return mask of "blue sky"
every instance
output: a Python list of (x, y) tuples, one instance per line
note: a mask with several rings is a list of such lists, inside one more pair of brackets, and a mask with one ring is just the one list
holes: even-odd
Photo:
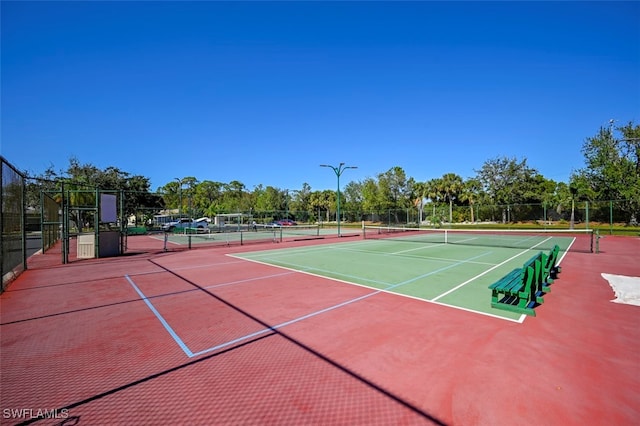
[(37, 175), (50, 166), (65, 171), (72, 156), (103, 169), (111, 165), (132, 174), (150, 177), (153, 190), (172, 180), (188, 176), (220, 182), (240, 181), (251, 191), (257, 184), (295, 190), (307, 182), (313, 190), (335, 189), (335, 173), (318, 165), (345, 163), (359, 168), (342, 174), (341, 184), (373, 177), (397, 165), (419, 182), (452, 172), (468, 179), (488, 160), (499, 157), (522, 159), (549, 179), (567, 181), (572, 171), (584, 167), (583, 142), (614, 118), (621, 124), (640, 122), (640, 2), (20, 2), (2, 1), (1, 82), (2, 155), (18, 168)]

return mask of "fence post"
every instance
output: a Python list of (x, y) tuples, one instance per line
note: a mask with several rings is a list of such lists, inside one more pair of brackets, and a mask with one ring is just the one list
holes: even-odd
[(610, 205), (610, 235), (614, 234), (613, 233), (613, 201), (611, 200), (609, 201)]
[(27, 236), (26, 231), (27, 220), (26, 205), (26, 183), (24, 177), (20, 176), (22, 177), (21, 194), (21, 222), (20, 226), (22, 237), (22, 261), (24, 270), (27, 270)]
[(69, 263), (69, 232), (68, 227), (69, 223), (68, 200), (68, 194), (66, 194), (65, 189), (64, 180), (61, 183), (61, 197), (62, 219), (62, 263), (65, 264)]

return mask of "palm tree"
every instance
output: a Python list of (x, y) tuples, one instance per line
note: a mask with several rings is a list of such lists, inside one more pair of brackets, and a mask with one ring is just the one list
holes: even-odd
[(452, 210), (453, 200), (458, 198), (459, 195), (463, 188), (463, 182), (462, 178), (458, 175), (454, 173), (445, 173), (441, 179), (440, 184), (440, 189), (445, 198), (449, 203), (449, 221), (450, 225), (453, 222), (452, 217)]
[(459, 195), (460, 201), (464, 202), (468, 202), (470, 210), (470, 219), (473, 224), (475, 222), (474, 209), (474, 205), (478, 198), (481, 190), (481, 184), (477, 179), (471, 178), (464, 182), (463, 187)]
[(436, 219), (436, 205), (442, 198), (442, 194), (440, 190), (441, 186), (441, 179), (435, 178), (425, 182), (425, 197), (431, 200), (433, 209), (431, 220), (432, 224), (435, 222), (439, 223), (440, 219)]

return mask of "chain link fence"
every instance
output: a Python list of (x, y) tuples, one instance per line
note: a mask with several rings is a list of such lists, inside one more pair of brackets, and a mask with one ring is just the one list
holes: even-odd
[(42, 246), (43, 252), (53, 247), (56, 242), (60, 240), (60, 233), (62, 226), (61, 210), (60, 203), (54, 198), (53, 194), (48, 193), (43, 191), (41, 194), (41, 226)]
[[(421, 213), (420, 208), (391, 209), (372, 211), (340, 210), (340, 222), (345, 225), (358, 225), (362, 223), (395, 226), (403, 225), (410, 226), (430, 226), (437, 227), (469, 224), (535, 226), (568, 228), (577, 227), (597, 229), (601, 232), (628, 232), (637, 235), (640, 229), (637, 219), (640, 215), (640, 211), (634, 214), (633, 205), (640, 205), (629, 200), (612, 200), (608, 201), (577, 201), (567, 207), (542, 204), (528, 204), (453, 206), (431, 203), (424, 206)], [(335, 211), (319, 210), (313, 211), (284, 210), (280, 211), (257, 211), (237, 212), (259, 223), (268, 223), (275, 220), (285, 218), (294, 220), (299, 223), (317, 223), (329, 226), (337, 223), (337, 215)]]
[(26, 268), (26, 252), (25, 211), (25, 176), (3, 158), (0, 156), (1, 164), (0, 172), (2, 183), (0, 194), (2, 200), (0, 225), (1, 229), (0, 251), (2, 255), (0, 270), (2, 278), (2, 291), (20, 273)]

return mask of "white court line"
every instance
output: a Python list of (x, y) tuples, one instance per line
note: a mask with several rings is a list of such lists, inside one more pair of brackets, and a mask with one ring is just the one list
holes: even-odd
[[(237, 338), (197, 352), (192, 352), (157, 310), (150, 301), (135, 284), (129, 276), (125, 276), (134, 289), (140, 296), (172, 337), (189, 358), (194, 357), (218, 350), (275, 330), (351, 304), (383, 292), (397, 296), (407, 297), (440, 305), (504, 320), (522, 323), (526, 315), (521, 315), (519, 320), (514, 320), (491, 314), (461, 307), (438, 302), (439, 299), (449, 294), (530, 250), (527, 249), (496, 265), (440, 295), (430, 300), (405, 295), (390, 291), (390, 290), (442, 271), (474, 260), (479, 257), (490, 254), (490, 252), (469, 258), (417, 277), (395, 284), (377, 282), (388, 287), (384, 289), (376, 289), (372, 292), (282, 323)], [(253, 262), (283, 268), (289, 270), (293, 273), (303, 273), (342, 282), (367, 288), (372, 288), (365, 285), (357, 284), (342, 280), (338, 280), (306, 271), (278, 266), (253, 259), (239, 258)], [(205, 288), (211, 288), (268, 278), (266, 276), (233, 282), (213, 285)], [(289, 274), (285, 274), (274, 274), (270, 277)], [(297, 267), (303, 266), (288, 263)], [(545, 240), (535, 246), (542, 244)], [(227, 256), (237, 258), (233, 255)]]
[[(148, 298), (137, 286), (129, 276), (125, 275), (126, 279), (153, 313), (176, 343), (190, 359), (191, 358), (227, 347), (252, 338), (275, 330), (304, 320), (356, 302), (372, 296), (383, 291), (377, 290), (372, 292), (340, 303), (293, 319), (237, 338), (209, 348), (197, 352), (193, 352), (178, 335), (155, 307)], [(287, 274), (275, 274), (274, 276)]]
[(192, 357), (195, 355), (193, 353), (182, 340), (163, 317), (150, 301), (137, 286), (130, 277), (129, 275), (125, 275), (126, 279), (142, 299), (156, 317), (174, 340), (178, 345), (185, 353), (188, 357)]
[(215, 284), (201, 287), (205, 289), (210, 289), (222, 287), (231, 285), (240, 284), (248, 282), (257, 281), (270, 278), (278, 277), (282, 276), (291, 275), (295, 273), (294, 271), (289, 271), (280, 273), (249, 278), (241, 280), (232, 281), (223, 283)]
[[(309, 267), (306, 265), (301, 265), (294, 263), (274, 259), (268, 259), (265, 261), (248, 258), (244, 258), (244, 260), (268, 266), (281, 268), (295, 272), (302, 273), (322, 278), (330, 278), (325, 275), (319, 274), (322, 273), (327, 274), (332, 274), (347, 278), (358, 279), (377, 284), (388, 286), (393, 285), (387, 282), (364, 278), (360, 276), (338, 273), (337, 272), (313, 267)], [(360, 285), (367, 288), (372, 288), (366, 285), (357, 284), (352, 282), (336, 279), (339, 281), (350, 284)], [(276, 262), (281, 263), (277, 264), (267, 262), (270, 260), (272, 262)], [(311, 271), (316, 271), (321, 273), (317, 273), (310, 272)], [(282, 266), (281, 264), (285, 264), (290, 266)], [(230, 254), (227, 256), (235, 256)]]
[[(402, 282), (396, 284), (380, 283), (388, 286), (384, 289), (375, 289), (369, 293), (293, 319), (228, 341), (194, 353), (178, 335), (146, 296), (136, 285), (128, 275), (124, 276), (130, 284), (161, 323), (165, 329), (187, 356), (190, 358), (198, 356), (221, 349), (278, 329), (333, 310), (352, 304), (383, 292), (397, 296), (408, 297), (431, 303), (442, 305), (511, 321), (510, 319), (441, 303), (436, 301), (436, 299), (428, 300), (405, 295), (389, 291), (390, 290), (415, 281), (422, 278), (465, 263), (470, 262), (479, 257), (490, 254), (490, 251), (459, 262)], [(311, 275), (315, 275), (325, 279), (327, 278), (352, 285), (358, 285), (370, 289), (370, 287), (307, 272), (279, 266), (278, 267), (290, 270), (293, 273), (303, 273)], [(250, 279), (237, 281), (237, 283), (263, 279), (268, 277), (259, 277)], [(244, 259), (252, 262), (274, 266), (274, 265), (252, 259)], [(222, 285), (231, 285), (235, 282), (224, 283), (211, 286), (208, 288), (218, 287)], [(286, 274), (274, 274), (271, 276), (288, 275)], [(485, 273), (497, 267), (497, 265), (485, 272)], [(514, 258), (523, 253), (521, 253), (513, 257)], [(227, 255), (233, 257), (233, 255)]]
[[(372, 288), (376, 290), (372, 295), (382, 292), (398, 297), (404, 297), (409, 298), (423, 302), (430, 303), (480, 315), (486, 316), (502, 320), (512, 322), (522, 323), (527, 315), (521, 315), (519, 319), (517, 320), (485, 312), (448, 304), (437, 301), (390, 291), (388, 289), (397, 285), (379, 282), (379, 284), (383, 284), (388, 285), (387, 289), (383, 289), (381, 290)], [(294, 272), (301, 273), (346, 284), (372, 289), (370, 286), (324, 275), (314, 273), (304, 270), (295, 269), (258, 260), (249, 258), (240, 258), (247, 261), (283, 269), (289, 270)], [(416, 279), (411, 279), (399, 284), (401, 285), (406, 284), (415, 280)], [(464, 263), (477, 263), (470, 260), (462, 261)], [(236, 257), (232, 253), (227, 256)], [(434, 273), (438, 271), (433, 271), (430, 273)], [(456, 265), (452, 265), (448, 267), (455, 266)], [(361, 279), (361, 277), (356, 277)]]
[[(259, 252), (249, 252), (233, 254), (226, 254), (228, 256), (244, 260), (250, 260), (267, 257), (272, 259), (279, 257), (295, 256), (302, 253), (325, 251), (345, 251), (359, 253), (366, 253), (381, 256), (389, 256), (400, 255), (406, 252), (423, 249), (440, 247), (447, 244), (431, 244), (411, 249), (390, 253), (378, 252), (370, 250), (355, 249), (350, 247), (363, 244), (368, 245), (372, 244), (381, 240), (368, 240), (361, 242), (346, 243), (343, 245), (326, 245), (318, 246), (308, 249), (297, 249), (293, 252), (290, 248), (261, 251)], [(429, 260), (448, 262), (457, 262), (461, 259), (455, 259), (426, 256), (413, 256), (409, 255), (406, 257)], [(468, 262), (481, 265), (495, 265), (491, 262)], [(264, 263), (267, 265), (274, 266), (269, 263)]]
[(210, 352), (215, 351), (240, 342), (284, 327), (304, 320), (351, 304), (380, 293), (383, 290), (378, 290), (346, 301), (311, 313), (258, 331), (209, 348), (198, 352), (193, 353), (193, 356), (198, 356)]
[[(446, 245), (443, 243), (436, 244), (430, 243), (432, 244), (426, 243), (418, 243), (422, 245), (421, 246), (410, 249), (403, 250), (395, 252), (390, 253), (393, 254), (399, 254), (420, 250), (427, 248), (435, 248)], [(429, 244), (430, 245), (425, 245), (425, 244)]]
[[(553, 238), (549, 237), (535, 245), (520, 252), (506, 260), (492, 267), (432, 299), (425, 299), (393, 292), (386, 289), (382, 290), (387, 293), (419, 300), (440, 305), (475, 313), (500, 319), (515, 322), (522, 323), (526, 317), (523, 313), (517, 321), (512, 319), (484, 312), (439, 302), (438, 300), (470, 283), (512, 260), (516, 258)], [(372, 288), (366, 285), (359, 284), (322, 275), (277, 265), (248, 258), (237, 257), (253, 262), (278, 267), (316, 276), (327, 279), (331, 279), (352, 285), (356, 285), (368, 288)], [(345, 274), (337, 274), (348, 278), (353, 278), (364, 279), (361, 277), (351, 277)], [(286, 263), (295, 267), (303, 266), (287, 262), (277, 261), (282, 263)], [(336, 273), (333, 271), (323, 271), (322, 269), (314, 268), (312, 269), (322, 272), (327, 272)], [(381, 282), (377, 282), (378, 284), (391, 285), (387, 283)], [(235, 257), (234, 255), (228, 253), (228, 256)], [(374, 280), (367, 280), (365, 281), (374, 282)]]
[(232, 262), (225, 262), (211, 263), (195, 265), (191, 266), (192, 265), (186, 266), (179, 266), (175, 267), (158, 264), (163, 267), (169, 269), (173, 271), (179, 271), (199, 269), (227, 265), (233, 264), (240, 263), (239, 261), (234, 261)]
[[(367, 250), (353, 249), (338, 247), (337, 250), (352, 252), (357, 253), (361, 253), (377, 255), (384, 256), (399, 256), (417, 259), (424, 260), (430, 260), (446, 262), (457, 262), (461, 260), (459, 259), (446, 258), (429, 256), (411, 255), (403, 255), (408, 250), (397, 252), (389, 253), (385, 253)], [(488, 262), (478, 262), (468, 261), (468, 263), (483, 265), (489, 265), (493, 266), (496, 263)]]
[(207, 268), (213, 267), (215, 266), (242, 263), (241, 260), (235, 260), (237, 261), (212, 263), (192, 266), (188, 266), (173, 268), (163, 265), (159, 263), (154, 265), (159, 269), (156, 271), (149, 271), (134, 273), (134, 272), (127, 274), (130, 276), (138, 276), (158, 274), (165, 273), (169, 270), (176, 271), (180, 270), (180, 271), (192, 269)]
[(551, 237), (547, 238), (547, 239), (540, 242), (534, 246), (529, 249), (524, 250), (499, 264), (494, 266), (483, 272), (451, 289), (431, 300), (436, 301), (441, 298), (453, 292), (484, 275), (493, 270), (518, 257), (534, 248), (539, 245), (551, 239)]
[[(188, 347), (155, 308), (149, 300), (134, 283), (129, 276), (125, 276), (132, 286), (156, 316), (168, 332), (189, 358), (221, 349), (252, 338), (298, 322), (348, 305), (383, 292), (397, 296), (401, 296), (475, 313), (496, 318), (520, 323), (524, 321), (525, 315), (521, 315), (519, 320), (513, 320), (488, 313), (482, 312), (438, 302), (439, 299), (451, 293), (502, 265), (547, 241), (548, 239), (539, 243), (530, 249), (525, 250), (496, 265), (440, 295), (430, 300), (405, 295), (390, 291), (390, 290), (444, 270), (466, 263), (489, 253), (482, 254), (439, 269), (417, 277), (395, 284), (379, 282), (379, 284), (387, 285), (386, 289), (376, 289), (372, 292), (356, 298), (311, 313), (258, 331), (194, 353)], [(338, 280), (306, 271), (277, 266), (289, 270), (293, 273), (303, 273), (331, 279), (353, 285), (357, 285), (367, 288), (371, 287), (342, 280)], [(268, 277), (259, 277), (214, 285), (204, 288), (211, 288), (264, 279)], [(272, 266), (276, 265), (246, 258), (239, 258), (228, 254), (227, 256)], [(274, 274), (269, 277), (286, 275), (287, 274)], [(290, 264), (299, 268), (301, 265)], [(273, 252), (269, 255), (278, 254)]]
[[(388, 290), (413, 282), (417, 280), (441, 271), (447, 269), (457, 266), (457, 265), (450, 265), (417, 277), (415, 277), (400, 283), (390, 285), (385, 289), (376, 289), (372, 292), (346, 301), (293, 319), (240, 337), (195, 353), (191, 356), (197, 356), (214, 351), (219, 350), (223, 348), (275, 330), (313, 317), (354, 303), (365, 299), (383, 292), (396, 295), (398, 294)], [(490, 254), (489, 252), (470, 258), (470, 260), (479, 257)], [(253, 262), (263, 264), (263, 262), (250, 259), (246, 259)], [(463, 264), (467, 262), (463, 260), (457, 264)], [(307, 272), (294, 270), (296, 272), (305, 273)], [(364, 286), (366, 289), (371, 287)], [(327, 278), (322, 276), (320, 277)]]

